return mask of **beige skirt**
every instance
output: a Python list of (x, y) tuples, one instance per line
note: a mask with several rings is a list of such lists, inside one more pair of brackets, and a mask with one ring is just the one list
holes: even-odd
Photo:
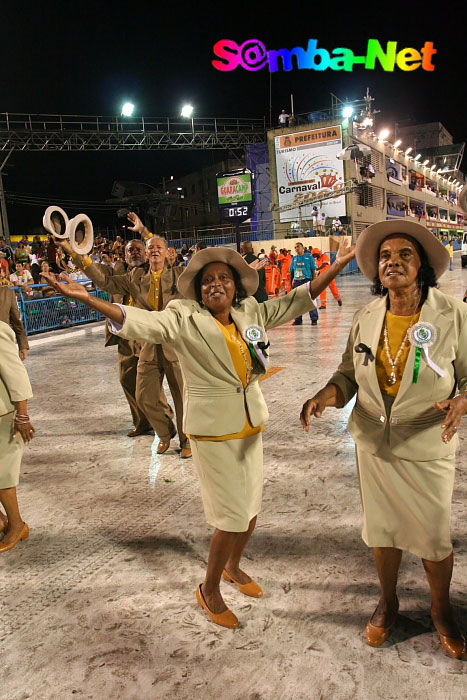
[(248, 438), (228, 440), (217, 442), (190, 439), (194, 461), (199, 478), (204, 509), (207, 522), (215, 528), (230, 532), (243, 532), (247, 530), (251, 519), (257, 515), (261, 509), (263, 482), (263, 457), (262, 432)]
[(440, 458), (432, 461), (403, 460), (391, 454), (388, 449), (376, 456), (363, 451), (356, 447), (357, 462), (364, 516), (362, 535), (364, 541), (370, 547), (392, 547), (408, 551), (415, 555), (431, 561), (442, 561), (452, 552), (450, 529), (451, 503), (455, 471), (455, 457)]
[(16, 487), (19, 482), (20, 469), (24, 445), (23, 439), (19, 436), (13, 439), (13, 427), (15, 412), (0, 416), (0, 489), (4, 489)]

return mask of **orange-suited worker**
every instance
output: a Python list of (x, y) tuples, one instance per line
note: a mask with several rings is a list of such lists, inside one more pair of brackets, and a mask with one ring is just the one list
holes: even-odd
[[(318, 270), (318, 275), (323, 270), (330, 266), (330, 257), (326, 253), (322, 253), (318, 248), (312, 248), (312, 254), (317, 264)], [(333, 296), (336, 300), (339, 306), (342, 306), (342, 301), (335, 279), (330, 283), (329, 287)], [(327, 289), (326, 287), (320, 295), (320, 300), (321, 304), (320, 309), (326, 309), (327, 299)]]
[(283, 249), (283, 257), (281, 269), (282, 283), (286, 290), (286, 292), (291, 292), (290, 277), (290, 267), (293, 259), (291, 253), (287, 249)]

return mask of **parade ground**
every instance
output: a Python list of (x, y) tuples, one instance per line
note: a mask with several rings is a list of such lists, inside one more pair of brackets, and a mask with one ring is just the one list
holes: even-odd
[[(399, 584), (400, 615), (388, 641), (379, 649), (368, 647), (363, 630), (379, 599), (379, 586), (372, 555), (361, 539), (361, 508), (353, 441), (345, 427), (351, 407), (327, 410), (306, 435), (298, 422), (302, 404), (320, 388), (338, 365), (355, 311), (371, 300), (368, 281), (359, 274), (338, 279), (344, 306), (339, 307), (328, 291), (328, 306), (315, 327), (306, 316), (302, 327), (285, 326), (269, 332), (271, 370), (261, 385), (271, 414), (264, 432), (265, 478), (263, 508), (242, 566), (266, 591), (263, 599), (246, 598), (233, 584), (222, 583), (222, 594), (243, 625), (236, 631), (214, 625), (196, 602), (195, 592), (205, 573), (211, 529), (206, 523), (192, 460), (180, 460), (176, 438), (167, 453), (159, 457), (153, 435), (129, 439), (130, 413), (117, 376), (115, 347), (104, 348), (104, 323), (33, 337), (27, 366), (34, 392), (28, 411), (38, 434), (25, 449), (18, 495), (23, 518), (31, 527), (31, 537), (0, 557), (0, 700), (417, 700), (460, 700), (467, 696), (467, 662), (446, 657), (431, 619), (429, 589), (420, 559), (403, 555)], [(461, 426), (452, 512), (452, 532), (455, 556), (452, 599), (462, 630), (467, 630), (467, 420)], [(441, 277), (441, 290), (461, 299), (467, 286), (467, 269), (461, 269), (457, 253), (454, 270)]]

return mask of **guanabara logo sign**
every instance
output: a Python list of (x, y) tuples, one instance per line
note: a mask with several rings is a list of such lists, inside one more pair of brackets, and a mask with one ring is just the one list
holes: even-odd
[(218, 196), (219, 204), (225, 204), (245, 202), (250, 202), (252, 198), (251, 179), (250, 174), (241, 174), (233, 176), (218, 178)]

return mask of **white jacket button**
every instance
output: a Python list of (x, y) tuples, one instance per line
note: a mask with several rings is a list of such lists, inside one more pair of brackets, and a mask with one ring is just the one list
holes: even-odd
[(381, 423), (384, 423), (386, 419), (383, 415), (381, 415), (379, 420), (380, 420)]

